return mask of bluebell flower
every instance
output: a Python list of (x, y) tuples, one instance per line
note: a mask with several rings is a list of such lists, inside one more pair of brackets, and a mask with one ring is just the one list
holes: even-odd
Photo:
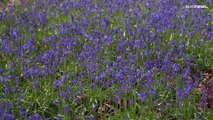
[(39, 91), (39, 82), (38, 81), (34, 81), (33, 83), (33, 87), (37, 90), (35, 91)]
[(64, 113), (69, 116), (71, 113), (69, 106), (66, 105), (64, 108)]
[(146, 80), (147, 84), (146, 82), (146, 87), (150, 87), (154, 85), (154, 80), (151, 78), (147, 78)]
[(6, 113), (4, 116), (4, 120), (16, 120), (15, 116), (11, 114)]
[(141, 91), (139, 94), (139, 97), (142, 102), (144, 102), (147, 96), (145, 91)]
[(189, 91), (193, 90), (194, 86), (194, 82), (192, 81), (188, 81), (186, 87), (185, 91), (186, 90), (187, 92), (191, 92)]
[(0, 104), (0, 119), (3, 119), (4, 115), (6, 112), (4, 109), (2, 104)]
[(132, 106), (133, 105), (133, 101), (131, 100), (128, 101), (128, 106)]
[(87, 68), (87, 71), (91, 73), (95, 73), (96, 69), (95, 64), (94, 64), (91, 62), (89, 62), (89, 64)]
[(185, 79), (187, 79), (190, 73), (190, 67), (187, 67), (184, 71), (184, 73), (182, 77)]
[(12, 87), (11, 86), (7, 86), (5, 89), (5, 92), (8, 94), (12, 94), (13, 92)]
[(88, 118), (90, 120), (96, 120), (94, 116), (93, 115), (89, 115)]
[(96, 86), (94, 83), (92, 83), (91, 88), (94, 90), (96, 90), (97, 87)]
[(30, 78), (28, 77), (33, 77), (37, 74), (38, 74), (39, 71), (37, 69), (29, 68), (30, 69), (26, 69), (23, 73), (25, 77)]
[(177, 97), (177, 99), (178, 101), (176, 102), (181, 102), (183, 100), (184, 96), (183, 97), (184, 92), (183, 89), (179, 89), (181, 88), (177, 89), (176, 93)]
[(101, 72), (100, 78), (103, 78), (101, 79), (105, 78), (106, 74), (104, 71), (102, 74)]
[(153, 62), (151, 60), (147, 59), (144, 63), (144, 70), (148, 71), (152, 69), (153, 65)]
[(119, 95), (115, 95), (113, 100), (115, 103), (119, 103), (120, 98)]
[(196, 74), (192, 74), (194, 75), (192, 76), (195, 81), (201, 80), (200, 79), (201, 77), (199, 73), (194, 73)]
[(79, 83), (80, 82), (80, 78), (78, 76), (76, 79), (72, 81), (72, 85), (75, 85)]
[(62, 77), (61, 81), (64, 83), (67, 79), (67, 73), (69, 72), (65, 72), (63, 76)]
[(120, 42), (118, 42), (117, 52), (118, 51), (119, 52), (123, 52), (123, 44)]
[(21, 91), (19, 87), (15, 87), (14, 89), (14, 93), (17, 93)]
[(26, 111), (24, 110), (20, 110), (19, 113), (21, 117), (26, 117), (27, 115)]
[(13, 105), (11, 104), (13, 103), (7, 102), (5, 104), (4, 102), (4, 107), (6, 107), (8, 109), (12, 109)]
[(172, 67), (172, 69), (174, 72), (178, 72), (181, 68), (181, 66), (175, 63), (174, 63)]
[(54, 81), (54, 87), (56, 88), (58, 88), (64, 85), (63, 84), (61, 81), (55, 80)]
[(136, 74), (138, 77), (141, 76), (141, 70), (139, 68), (136, 72)]
[(18, 77), (16, 77), (15, 81), (17, 82), (15, 83), (20, 83), (20, 78)]
[(143, 75), (143, 79), (145, 80), (149, 80), (153, 77), (154, 73), (149, 71)]
[(114, 69), (113, 71), (112, 67), (108, 67), (107, 65), (106, 69), (106, 73), (112, 75), (114, 74)]
[(134, 48), (138, 48), (143, 44), (141, 42), (143, 41), (140, 40), (135, 40)]
[(125, 75), (124, 71), (119, 71), (121, 72), (117, 72), (116, 75), (116, 79), (119, 80), (123, 80), (123, 79)]
[(3, 49), (5, 53), (10, 53), (11, 51), (11, 44), (8, 38), (4, 36), (1, 42), (0, 42), (3, 47), (4, 45)]
[(80, 89), (84, 89), (85, 86), (83, 82), (82, 84), (81, 82)]
[(117, 56), (117, 60), (120, 61), (122, 58), (122, 56)]
[(201, 99), (200, 97), (201, 101), (206, 101), (208, 91), (207, 88), (205, 88), (202, 90)]
[(149, 91), (149, 95), (151, 96), (155, 96), (157, 94), (156, 90), (152, 89)]
[(164, 64), (169, 62), (169, 56), (167, 54), (164, 58), (163, 62)]
[[(40, 12), (38, 13), (39, 21), (42, 25), (46, 26), (48, 22), (48, 17), (47, 19), (46, 13), (42, 13)], [(37, 28), (36, 26), (35, 28)]]
[(71, 95), (72, 93), (72, 89), (73, 88), (69, 87), (67, 89), (67, 95)]
[(209, 104), (206, 102), (204, 102), (203, 105), (204, 108), (209, 108)]
[(2, 69), (0, 69), (0, 74), (1, 76), (4, 72), (4, 70)]
[(3, 85), (6, 85), (7, 79), (5, 77), (1, 77), (1, 81)]
[(32, 115), (28, 117), (28, 120), (42, 120), (41, 116), (37, 113), (37, 114)]

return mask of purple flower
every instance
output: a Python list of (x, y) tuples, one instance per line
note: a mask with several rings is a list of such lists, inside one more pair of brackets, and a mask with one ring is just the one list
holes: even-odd
[(62, 80), (60, 80), (64, 83), (66, 81), (67, 77), (67, 73), (66, 71), (62, 77)]
[(120, 99), (119, 95), (115, 95), (113, 101), (116, 103), (118, 103)]
[(4, 49), (3, 49), (6, 53), (10, 53), (11, 49), (11, 44), (8, 38), (4, 36), (1, 42), (0, 41), (0, 45), (4, 46)]
[(0, 104), (0, 120), (1, 118), (2, 120), (5, 113), (5, 109), (4, 111), (3, 106), (4, 105)]
[(138, 77), (141, 76), (141, 70), (139, 68), (136, 72), (136, 74)]
[(63, 84), (61, 81), (55, 80), (54, 81), (54, 87), (56, 88), (58, 88), (64, 85)]
[(168, 66), (164, 64), (165, 65), (162, 65), (161, 69), (165, 75), (166, 74), (167, 74), (169, 70), (169, 66)]
[(69, 106), (66, 105), (64, 108), (64, 113), (69, 116), (71, 113)]
[(128, 101), (128, 106), (132, 106), (133, 105), (133, 101), (131, 100)]
[(3, 85), (6, 85), (7, 81), (8, 80), (4, 77), (1, 77), (1, 81)]
[(181, 68), (181, 66), (175, 63), (174, 63), (172, 67), (172, 69), (174, 72), (178, 72)]
[(6, 118), (3, 120), (16, 120), (15, 116), (11, 114), (6, 113), (4, 116)]
[(164, 64), (169, 62), (169, 56), (167, 54), (164, 58), (163, 62)]
[(25, 117), (27, 116), (27, 114), (25, 110), (20, 110), (19, 112), (20, 116)]
[(1, 76), (4, 72), (4, 70), (2, 69), (0, 69), (0, 74)]
[(105, 43), (106, 45), (110, 46), (111, 45), (113, 41), (112, 42), (112, 37), (110, 36), (111, 37), (106, 36), (104, 37)]
[(134, 46), (135, 48), (139, 48), (141, 44), (141, 41), (140, 40), (136, 40)]
[(94, 90), (96, 90), (96, 85), (93, 83), (92, 82), (91, 88)]
[(29, 69), (26, 70), (26, 72), (25, 70), (23, 74), (27, 77), (34, 77), (39, 71), (37, 69), (31, 68)]
[(143, 79), (147, 80), (151, 80), (152, 76), (153, 78), (154, 73), (149, 71), (148, 72), (144, 74)]
[(193, 78), (196, 82), (197, 81), (202, 77), (198, 74), (200, 73), (197, 73), (193, 74)]
[(184, 73), (183, 76), (184, 79), (187, 79), (190, 73), (190, 67), (186, 68)]
[(149, 95), (151, 96), (155, 96), (156, 95), (156, 91), (152, 89), (152, 90), (149, 91)]
[(115, 77), (117, 78), (115, 79), (122, 80), (123, 80), (125, 75), (124, 71), (119, 71), (121, 72), (117, 72)]
[(72, 81), (72, 85), (75, 85), (79, 83), (80, 82), (80, 78), (78, 76), (76, 79)]
[(90, 120), (96, 120), (94, 116), (93, 115), (89, 115), (88, 118)]
[(104, 71), (102, 74), (101, 72), (100, 78), (104, 79), (103, 78), (107, 75), (106, 74)]
[(30, 116), (29, 115), (28, 120), (42, 120), (41, 116), (39, 114), (35, 114)]
[(34, 81), (33, 84), (33, 85), (37, 92), (39, 89), (39, 82), (38, 81)]
[(203, 105), (204, 108), (210, 108), (210, 105), (206, 102), (204, 102)]
[(148, 56), (152, 55), (152, 51), (150, 51), (146, 50), (145, 53), (146, 56), (148, 57)]
[(117, 60), (120, 61), (122, 58), (122, 56), (117, 56)]
[(72, 89), (73, 88), (69, 87), (67, 89), (67, 94), (70, 95), (72, 94)]
[(20, 78), (18, 77), (16, 77), (15, 81), (16, 79), (16, 83), (20, 83)]
[(81, 89), (83, 89), (85, 87), (84, 83), (81, 83), (80, 88)]
[(152, 69), (153, 65), (153, 62), (151, 60), (147, 59), (144, 63), (144, 70), (148, 71), (148, 70)]
[(146, 98), (146, 93), (147, 92), (143, 91), (139, 93), (139, 97), (142, 102), (144, 102)]
[(6, 102), (5, 104), (4, 102), (4, 107), (8, 108), (6, 109), (11, 109), (13, 107), (12, 103), (8, 102)]
[(5, 92), (9, 94), (12, 94), (13, 90), (12, 90), (11, 86), (7, 86), (5, 89)]
[(187, 84), (186, 91), (191, 91), (192, 90), (194, 86), (194, 82), (192, 81), (188, 81)]

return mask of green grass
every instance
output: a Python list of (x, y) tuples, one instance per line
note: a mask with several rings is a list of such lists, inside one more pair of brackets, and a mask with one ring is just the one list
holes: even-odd
[[(192, 98), (188, 98), (182, 103), (176, 103), (176, 89), (168, 93), (167, 86), (167, 81), (161, 84), (158, 80), (163, 79), (165, 80), (167, 76), (160, 73), (154, 76), (154, 87), (158, 92), (160, 96), (147, 98), (149, 102), (141, 102), (138, 96), (138, 91), (142, 90), (141, 86), (137, 85), (131, 88), (133, 93), (129, 94), (125, 94), (125, 99), (130, 99), (134, 102), (132, 106), (127, 106), (125, 102), (122, 110), (115, 104), (109, 104), (110, 108), (114, 110), (114, 115), (107, 114), (107, 112), (100, 110), (104, 102), (116, 93), (115, 90), (121, 86), (113, 85), (108, 89), (104, 90), (102, 85), (98, 86), (96, 90), (90, 89), (91, 81), (91, 77), (85, 78), (80, 77), (81, 82), (74, 86), (72, 86), (72, 92), (68, 99), (64, 100), (63, 97), (60, 97), (60, 92), (69, 89), (69, 84), (73, 81), (66, 81), (66, 85), (58, 89), (53, 89), (53, 80), (62, 78), (61, 72), (72, 71), (68, 73), (74, 75), (70, 79), (75, 79), (79, 72), (83, 70), (83, 66), (77, 67), (78, 61), (72, 61), (71, 59), (77, 57), (73, 53), (67, 63), (58, 64), (59, 67), (58, 74), (51, 75), (39, 80), (39, 92), (35, 90), (31, 82), (35, 79), (21, 79), (21, 83), (17, 84), (13, 79), (7, 83), (10, 86), (14, 87), (18, 86), (23, 88), (20, 95), (23, 95), (19, 105), (16, 105), (16, 98), (22, 97), (15, 94), (5, 94), (5, 87), (0, 87), (0, 96), (6, 97), (0, 99), (0, 103), (9, 102), (12, 102), (16, 108), (13, 108), (12, 113), (20, 119), (24, 119), (18, 114), (20, 106), (28, 112), (28, 114), (33, 114), (38, 113), (45, 117), (55, 117), (56, 114), (68, 119), (78, 114), (78, 119), (85, 119), (85, 116), (94, 115), (103, 119), (115, 120), (128, 118), (132, 120), (145, 119), (157, 119), (161, 120), (168, 119), (199, 119), (201, 113), (204, 119), (213, 119), (211, 115), (212, 110), (206, 109), (202, 114), (199, 110), (198, 101), (200, 96), (201, 95), (195, 92)], [(184, 50), (188, 56), (194, 55), (195, 61), (194, 71), (204, 71), (213, 66), (213, 55), (212, 51), (213, 51), (212, 43), (206, 39), (203, 40), (203, 44), (197, 41), (202, 37), (202, 33), (191, 37), (184, 35), (181, 36), (174, 31), (167, 31), (162, 35), (164, 40), (169, 44), (171, 40), (176, 40), (180, 43), (183, 38), (186, 42), (186, 47)], [(51, 46), (46, 45), (43, 41), (43, 38), (53, 36), (51, 29), (54, 25), (58, 24), (59, 25), (71, 20), (71, 15), (63, 16), (60, 11), (57, 18), (50, 17), (48, 24), (44, 27), (40, 27), (41, 31), (36, 31), (36, 42), (46, 47), (38, 46), (38, 53), (29, 53), (29, 58), (35, 57), (36, 55), (44, 53), (44, 51), (50, 50)], [(19, 61), (20, 64), (18, 64), (15, 70), (17, 76), (21, 76), (22, 69), (20, 60), (16, 56), (9, 54), (6, 56), (0, 53), (0, 68), (9, 71), (11, 66), (9, 64), (12, 60)], [(106, 56), (100, 55), (98, 56), (102, 59), (107, 58), (111, 60), (115, 59), (116, 52), (118, 44), (118, 39), (114, 40), (110, 49), (105, 46), (104, 50), (106, 50)], [(110, 29), (120, 28), (125, 30), (125, 24), (116, 18), (110, 20), (112, 24)], [(73, 93), (80, 89), (80, 84), (84, 82), (84, 95), (78, 95), (79, 99), (84, 102), (79, 104), (75, 102), (76, 97)], [(9, 25), (1, 24), (6, 21), (0, 21), (0, 31), (1, 37), (5, 30), (9, 30), (15, 23), (15, 21), (8, 21)], [(158, 49), (162, 49), (168, 51), (170, 47), (164, 46), (157, 46), (153, 44), (147, 46), (149, 50)], [(71, 116), (66, 116), (63, 110), (63, 106), (67, 105), (68, 104), (71, 110)], [(143, 67), (147, 58), (140, 58), (137, 64), (137, 67)], [(32, 35), (23, 27), (19, 27), (24, 34), (28, 38)], [(93, 107), (96, 103), (100, 105), (98, 113), (94, 112)], [(90, 41), (86, 41), (84, 38), (79, 38), (81, 43), (91, 45)], [(126, 17), (121, 11), (114, 16), (119, 16), (121, 20)], [(83, 50), (82, 46), (77, 46), (73, 49), (80, 52)], [(182, 59), (178, 59), (177, 63), (184, 67), (184, 63)], [(167, 106), (167, 103), (171, 105), (163, 109), (163, 111), (156, 111), (162, 106)], [(51, 103), (55, 100), (61, 101), (58, 106)], [(184, 87), (174, 82), (171, 84), (175, 87)], [(154, 100), (162, 103), (156, 107), (154, 105)], [(23, 10), (23, 8), (16, 8), (17, 13)], [(58, 35), (58, 30), (54, 27), (55, 34)], [(147, 9), (140, 5), (143, 10), (147, 13)], [(92, 31), (92, 29), (88, 29), (87, 32), (89, 35)], [(145, 22), (141, 20), (141, 24), (145, 26)], [(176, 80), (181, 80), (180, 76), (176, 78)], [(156, 59), (157, 53), (152, 56)], [(102, 70), (106, 69), (105, 68), (104, 64), (101, 69)], [(113, 36), (113, 38), (117, 39), (119, 36)], [(22, 44), (27, 41), (23, 40), (20, 44)], [(112, 55), (109, 54), (109, 51), (113, 51)], [(140, 51), (142, 55), (146, 51)], [(94, 23), (94, 29), (97, 27)], [(81, 12), (81, 9), (76, 12)], [(199, 46), (193, 46), (197, 44)]]

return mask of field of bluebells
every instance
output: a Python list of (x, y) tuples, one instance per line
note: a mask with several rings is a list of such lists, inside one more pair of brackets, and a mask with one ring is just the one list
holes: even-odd
[[(9, 7), (1, 7), (0, 14), (0, 120), (104, 120), (108, 119), (111, 120), (178, 120), (213, 120), (213, 81), (212, 77), (213, 57), (213, 0), (27, 0), (18, 0)], [(185, 8), (186, 5), (206, 5), (208, 8), (203, 9), (199, 8)]]

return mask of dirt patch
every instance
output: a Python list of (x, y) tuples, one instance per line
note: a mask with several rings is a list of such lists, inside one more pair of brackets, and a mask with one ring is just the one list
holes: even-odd
[(202, 93), (202, 98), (203, 96), (201, 103), (204, 107), (205, 105), (205, 108), (213, 108), (213, 68), (210, 68), (210, 69), (206, 71), (203, 75), (203, 79), (204, 78), (202, 82), (200, 83), (196, 89), (198, 90), (201, 95)]

